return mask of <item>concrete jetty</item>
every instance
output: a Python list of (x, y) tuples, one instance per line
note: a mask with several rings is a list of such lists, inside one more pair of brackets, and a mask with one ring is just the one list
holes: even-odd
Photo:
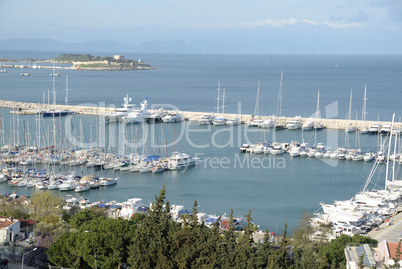
[(368, 233), (368, 236), (380, 242), (384, 240), (386, 240), (390, 242), (395, 242), (398, 238), (402, 238), (402, 213), (400, 213), (392, 217), (387, 221), (383, 223), (376, 229)]
[[(309, 120), (315, 120), (319, 122), (329, 129), (344, 129), (352, 125), (361, 128), (369, 127), (375, 124), (379, 124), (383, 125), (391, 122), (381, 121), (364, 121), (356, 120), (334, 119), (330, 119), (324, 118), (317, 120), (313, 118), (301, 118), (302, 121)], [(0, 107), (12, 109), (11, 113), (26, 115), (40, 114), (40, 111), (48, 109), (49, 105), (38, 103), (33, 103), (12, 101), (0, 100)], [(61, 109), (74, 111), (76, 114), (97, 115), (105, 115), (114, 111), (116, 109), (112, 106), (107, 107), (105, 106), (100, 107), (94, 106), (84, 106), (62, 105), (55, 105), (55, 109)], [(197, 120), (204, 115), (211, 114), (213, 113), (205, 112), (181, 111), (187, 120)], [(243, 123), (247, 121), (253, 116), (249, 114), (243, 114), (241, 115), (224, 113), (223, 117), (232, 118), (239, 117)], [(287, 120), (293, 119), (295, 117), (284, 117), (280, 117), (280, 122), (285, 124)], [(394, 123), (395, 128), (402, 128), (402, 123)], [(268, 119), (270, 116), (262, 116), (261, 119)], [(49, 106), (53, 109), (53, 104)]]

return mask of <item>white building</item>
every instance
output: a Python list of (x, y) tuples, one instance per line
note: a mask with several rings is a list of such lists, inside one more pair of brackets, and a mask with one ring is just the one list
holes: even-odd
[(2, 242), (11, 242), (13, 241), (20, 236), (20, 221), (19, 219), (15, 219), (11, 217), (8, 218), (3, 216), (0, 216), (0, 240), (2, 240)]

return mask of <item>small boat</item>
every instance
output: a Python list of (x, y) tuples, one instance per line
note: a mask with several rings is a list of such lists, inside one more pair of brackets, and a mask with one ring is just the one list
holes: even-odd
[(28, 73), (21, 73), (20, 76), (30, 76), (30, 74)]
[(63, 181), (63, 183), (59, 186), (59, 190), (62, 191), (67, 191), (74, 190), (77, 184), (77, 182), (76, 181), (72, 179), (70, 179)]
[(184, 118), (183, 114), (176, 111), (172, 112), (174, 113), (169, 113), (164, 116), (161, 120), (166, 123), (179, 122), (184, 120)]
[(275, 141), (272, 145), (272, 149), (270, 151), (271, 154), (274, 155), (279, 155), (285, 153), (285, 152), (280, 143), (276, 142)]
[(369, 132), (369, 128), (368, 127), (364, 127), (360, 129), (360, 133), (363, 134), (368, 134)]
[(337, 156), (338, 160), (346, 160), (347, 151), (345, 150), (341, 150), (343, 151), (339, 151)]
[(152, 166), (150, 165), (143, 165), (142, 167), (141, 165), (138, 171), (140, 173), (147, 173), (152, 172)]
[(157, 173), (162, 172), (166, 170), (166, 167), (161, 164), (155, 164), (152, 168), (151, 167), (152, 173)]
[(314, 130), (319, 131), (323, 130), (324, 128), (324, 127), (321, 123), (318, 123), (314, 124)]
[(366, 162), (373, 161), (375, 157), (375, 154), (371, 152), (369, 152), (365, 154), (363, 160)]
[(245, 153), (249, 150), (250, 146), (249, 144), (243, 144), (240, 148), (240, 152)]
[(379, 132), (381, 135), (386, 135), (390, 134), (391, 130), (391, 124), (389, 123), (384, 124), (380, 129)]
[(323, 158), (327, 159), (331, 158), (331, 154), (333, 153), (331, 149), (328, 148), (323, 156)]
[(302, 126), (301, 117), (299, 116), (297, 116), (292, 119), (287, 121), (286, 124), (286, 128), (290, 130), (300, 129)]
[(107, 186), (117, 184), (118, 177), (116, 178), (102, 178), (100, 181), (100, 186)]
[(264, 120), (259, 118), (253, 118), (253, 117), (249, 119), (246, 125), (248, 126), (246, 127), (262, 127), (262, 125), (264, 122)]
[(381, 126), (380, 124), (376, 124), (372, 125), (369, 129), (369, 133), (370, 135), (374, 134), (378, 134), (380, 132)]
[(302, 126), (302, 130), (305, 131), (312, 131), (314, 128), (314, 122), (312, 121), (306, 121)]
[(384, 164), (386, 161), (386, 154), (385, 154), (382, 152), (378, 152), (377, 156), (375, 157), (376, 161), (380, 164)]
[(214, 116), (210, 115), (205, 115), (201, 117), (198, 121), (199, 125), (205, 125), (212, 124), (212, 120), (214, 119)]
[(150, 115), (145, 118), (146, 121), (151, 123), (162, 122), (163, 122), (163, 118), (168, 114), (164, 112), (163, 113), (162, 107), (158, 110), (156, 110), (150, 114)]
[(363, 152), (359, 150), (357, 151), (356, 151), (354, 155), (352, 157), (352, 161), (363, 161), (365, 156), (364, 152)]
[(240, 118), (236, 117), (237, 118), (231, 118), (226, 121), (226, 124), (230, 126), (238, 125), (242, 123), (241, 122)]
[(90, 188), (91, 189), (96, 189), (100, 187), (100, 183), (99, 180), (94, 178), (94, 179), (89, 182)]
[(350, 124), (345, 130), (345, 132), (349, 133), (354, 132), (356, 132), (357, 128), (352, 124)]
[(299, 147), (292, 147), (292, 148), (289, 152), (290, 156), (293, 157), (298, 157), (300, 156), (301, 148)]
[(61, 182), (57, 180), (52, 180), (54, 181), (49, 182), (48, 186), (48, 190), (60, 189), (59, 188), (62, 183)]
[(227, 120), (226, 118), (218, 117), (220, 118), (215, 118), (212, 120), (212, 124), (218, 126), (223, 125), (227, 125)]
[(55, 117), (66, 116), (71, 115), (75, 113), (74, 111), (65, 110), (57, 109), (50, 109), (41, 112), (43, 117)]
[(90, 186), (89, 182), (84, 182), (86, 183), (78, 183), (80, 184), (75, 187), (75, 191), (76, 193), (81, 192), (89, 191), (90, 190)]

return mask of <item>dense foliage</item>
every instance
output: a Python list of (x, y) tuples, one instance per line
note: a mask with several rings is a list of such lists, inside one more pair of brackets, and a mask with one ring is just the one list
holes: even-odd
[(57, 62), (66, 62), (81, 61), (79, 62), (94, 61), (95, 57), (89, 54), (83, 55), (85, 54), (62, 54), (54, 59)]
[(116, 59), (112, 57), (107, 56), (107, 57), (94, 56), (90, 54), (62, 54), (54, 59), (57, 62), (66, 62), (70, 63), (75, 62), (81, 62), (100, 61), (104, 61), (106, 60), (116, 62), (124, 62), (128, 63), (129, 62), (133, 62), (133, 60), (123, 59)]
[(169, 203), (167, 200), (164, 186), (147, 214), (136, 214), (128, 221), (121, 219), (108, 219), (102, 209), (88, 209), (77, 211), (60, 212), (60, 197), (54, 196), (49, 192), (40, 192), (33, 197), (30, 205), (20, 202), (11, 203), (7, 208), (5, 201), (0, 201), (0, 210), (6, 213), (20, 214), (25, 216), (29, 213), (38, 223), (35, 231), (36, 251), (25, 260), (34, 266), (39, 261), (49, 261), (58, 266), (73, 268), (115, 268), (121, 263), (126, 263), (132, 268), (329, 268), (345, 268), (344, 247), (350, 243), (361, 243), (376, 244), (375, 240), (359, 235), (351, 237), (343, 235), (329, 242), (311, 239), (315, 229), (308, 223), (312, 215), (304, 214), (299, 226), (293, 232), (293, 237), (287, 237), (287, 225), (285, 224), (284, 234), (273, 243), (270, 239), (268, 230), (262, 242), (255, 242), (252, 235), (257, 230), (251, 219), (251, 210), (246, 217), (248, 222), (241, 233), (234, 230), (233, 223), (233, 210), (230, 215), (227, 228), (219, 227), (219, 221), (209, 228), (197, 220), (197, 200), (193, 204), (192, 215), (182, 216), (181, 223), (172, 220)]

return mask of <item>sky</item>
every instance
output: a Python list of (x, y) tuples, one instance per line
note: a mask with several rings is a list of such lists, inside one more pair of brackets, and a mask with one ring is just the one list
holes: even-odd
[(402, 0), (226, 0), (148, 0), (144, 1), (130, 0), (0, 0), (0, 40), (12, 38), (48, 38), (68, 42), (78, 42), (100, 40), (114, 40), (122, 43), (139, 45), (144, 42), (157, 41), (183, 41), (187, 43), (207, 43), (233, 50), (248, 53), (333, 53), (402, 54)]

